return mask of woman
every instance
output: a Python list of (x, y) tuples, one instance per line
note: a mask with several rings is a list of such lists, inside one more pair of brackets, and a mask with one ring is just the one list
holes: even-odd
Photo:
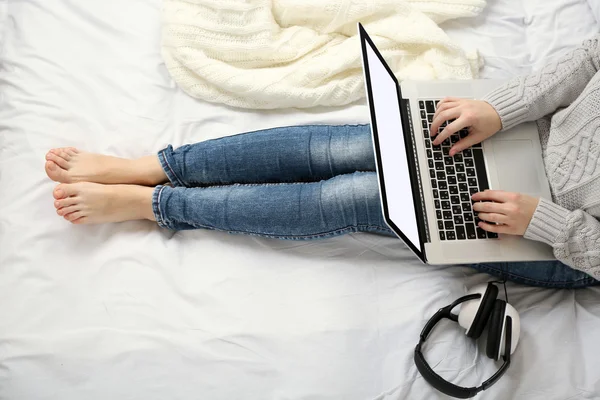
[[(175, 150), (170, 146), (153, 156), (130, 160), (82, 152), (73, 148), (52, 149), (47, 155), (46, 172), (51, 179), (62, 183), (54, 191), (56, 213), (76, 224), (113, 222), (148, 218), (163, 227), (177, 230), (203, 228), (289, 239), (322, 238), (350, 232), (362, 231), (392, 235), (382, 218), (369, 129), (366, 125), (349, 126), (301, 126), (254, 132), (185, 146)], [(528, 77), (519, 77), (491, 93), (482, 101), (448, 98), (439, 104), (431, 129), (433, 137), (444, 121), (453, 121), (437, 134), (434, 145), (468, 126), (470, 134), (455, 144), (451, 151), (452, 156), (472, 145), (523, 122), (553, 115), (539, 124), (545, 163), (554, 201), (494, 190), (473, 194), (474, 210), (479, 213), (480, 227), (487, 231), (524, 236), (553, 246), (557, 262), (486, 264), (473, 267), (499, 275), (503, 269), (510, 279), (529, 284), (557, 287), (579, 287), (598, 283), (600, 276), (600, 198), (600, 140), (598, 111), (600, 102), (600, 48), (597, 38), (585, 42), (580, 48)]]

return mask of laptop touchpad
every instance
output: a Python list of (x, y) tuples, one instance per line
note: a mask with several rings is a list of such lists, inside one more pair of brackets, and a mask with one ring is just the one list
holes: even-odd
[(537, 172), (537, 167), (534, 163), (535, 158), (531, 157), (533, 150), (533, 145), (531, 140), (524, 139), (520, 140), (499, 140), (497, 139), (492, 141), (497, 174), (499, 185), (497, 189), (528, 194), (538, 194), (541, 189)]

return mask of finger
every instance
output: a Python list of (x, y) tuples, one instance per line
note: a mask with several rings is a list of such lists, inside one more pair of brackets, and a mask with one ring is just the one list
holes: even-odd
[(457, 102), (465, 100), (463, 98), (448, 96), (450, 97), (446, 97), (439, 102), (438, 105), (443, 104), (449, 102)]
[(459, 140), (455, 145), (451, 147), (449, 154), (451, 156), (453, 156), (458, 153), (482, 141), (475, 135), (471, 133), (469, 133), (469, 135), (464, 138)]
[(442, 112), (451, 108), (458, 106), (459, 104), (458, 102), (450, 101), (443, 103), (440, 102), (438, 105), (434, 114), (434, 118), (436, 117)]
[(509, 201), (513, 193), (499, 190), (484, 190), (486, 191), (476, 193), (471, 196), (473, 201), (490, 201), (501, 202), (503, 203)]
[(507, 225), (501, 225), (491, 224), (484, 222), (479, 222), (478, 226), (482, 229), (486, 231), (491, 232), (505, 234), (512, 234), (511, 232), (511, 228)]
[(440, 138), (444, 137), (448, 137), (456, 133), (462, 129), (466, 127), (466, 122), (464, 118), (459, 118), (454, 121), (445, 127), (440, 134)]
[(506, 215), (495, 213), (491, 213), (479, 212), (477, 215), (479, 219), (483, 220), (488, 222), (505, 224), (508, 222), (508, 218)]
[[(452, 108), (454, 109), (447, 110), (441, 113), (438, 117), (437, 121), (439, 126), (446, 121), (455, 119), (459, 117), (461, 112), (459, 108)], [(433, 143), (437, 145), (447, 138), (449, 135), (448, 133), (444, 133), (445, 130), (436, 137)], [(433, 136), (436, 136), (433, 134), (438, 132), (436, 131), (433, 130), (433, 123), (432, 126), (432, 131), (429, 133)]]
[(440, 106), (434, 115), (430, 129), (430, 135), (433, 137), (437, 135), (442, 123), (446, 121), (444, 114), (449, 112), (452, 110), (458, 108), (454, 105), (457, 103), (451, 103)]
[(504, 203), (496, 203), (488, 201), (484, 202), (475, 202), (472, 207), (474, 211), (478, 212), (487, 213), (496, 213), (506, 215), (509, 213)]

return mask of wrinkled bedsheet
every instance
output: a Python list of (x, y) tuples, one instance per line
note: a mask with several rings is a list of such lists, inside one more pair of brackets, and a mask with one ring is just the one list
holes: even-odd
[[(178, 145), (261, 128), (304, 123), (353, 123), (369, 121), (364, 104), (336, 109), (254, 112), (199, 102), (184, 95), (172, 82), (160, 57), (160, 0), (0, 0), (0, 399), (147, 399), (443, 399), (419, 377), (411, 357), (424, 321), (440, 307), (463, 295), (468, 287), (491, 278), (463, 267), (434, 267), (421, 265), (400, 241), (361, 233), (324, 241), (288, 242), (202, 231), (173, 233), (145, 221), (98, 226), (73, 226), (56, 216), (50, 194), (55, 184), (44, 175), (44, 155), (48, 148), (69, 145), (123, 157), (137, 157), (155, 152), (167, 144)], [(547, 290), (509, 284), (509, 297), (522, 316), (522, 337), (508, 374), (481, 399), (551, 399), (600, 398), (600, 290)], [(533, 70), (599, 31), (587, 0), (492, 0), (480, 17), (446, 24), (449, 33), (466, 47), (479, 49), (486, 59), (483, 77), (508, 77)], [(432, 335), (425, 356), (442, 375), (461, 385), (476, 385), (494, 372), (496, 365), (484, 356), (484, 347), (469, 341), (457, 327), (446, 323)]]

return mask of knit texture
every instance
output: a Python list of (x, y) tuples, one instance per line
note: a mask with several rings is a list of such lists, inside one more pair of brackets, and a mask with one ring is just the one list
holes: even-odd
[(351, 103), (365, 96), (360, 47), (356, 24), (360, 21), (374, 41), (398, 79), (469, 79), (477, 77), (482, 62), (477, 52), (467, 53), (452, 41), (437, 24), (450, 19), (478, 15), (486, 4), (484, 0), (200, 0), (165, 0), (163, 13), (162, 54), (169, 72), (177, 84), (189, 95), (204, 100), (242, 108), (269, 109), (293, 107), (338, 106)]
[(556, 258), (569, 266), (583, 271), (600, 280), (600, 178), (600, 40), (599, 36), (585, 42), (582, 46), (534, 74), (524, 77), (517, 77), (502, 87), (487, 95), (484, 99), (494, 107), (500, 116), (504, 131), (522, 122), (538, 120), (546, 173), (549, 180), (554, 203), (548, 199), (541, 199), (524, 236), (529, 239), (545, 242), (553, 247)]

